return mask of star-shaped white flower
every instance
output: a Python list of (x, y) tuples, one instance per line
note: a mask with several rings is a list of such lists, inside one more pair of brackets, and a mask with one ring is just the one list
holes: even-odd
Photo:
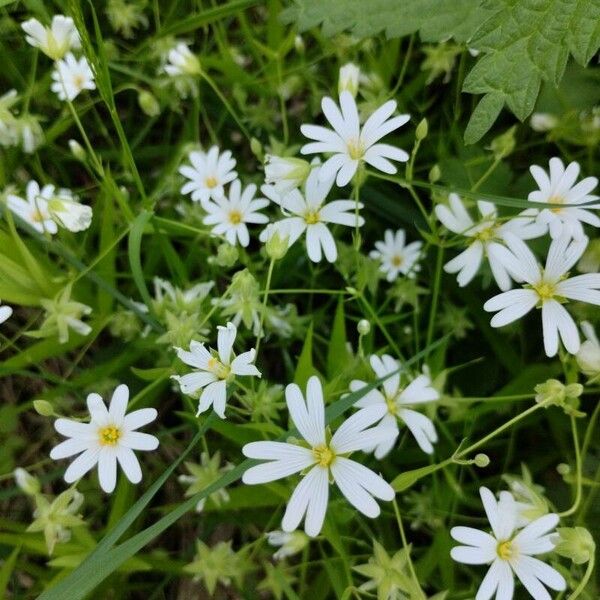
[(515, 575), (535, 600), (551, 600), (545, 586), (557, 591), (566, 590), (566, 582), (560, 573), (534, 556), (552, 551), (555, 544), (551, 541), (552, 531), (560, 521), (556, 514), (547, 514), (535, 520), (517, 532), (516, 527), (517, 512), (514, 499), (509, 492), (501, 492), (499, 503), (489, 489), (481, 486), (480, 493), (483, 505), (492, 530), (492, 534), (474, 528), (460, 526), (451, 528), (451, 535), (456, 541), (467, 545), (454, 547), (451, 551), (452, 558), (458, 562), (471, 565), (491, 564), (479, 588), (475, 600), (489, 600), (495, 593), (498, 600), (510, 600), (513, 596)]
[(370, 469), (347, 457), (350, 453), (377, 445), (395, 433), (390, 428), (370, 426), (382, 418), (384, 411), (380, 406), (370, 407), (357, 412), (346, 420), (329, 440), (326, 429), (323, 391), (320, 381), (315, 375), (308, 380), (305, 400), (298, 385), (290, 383), (286, 388), (286, 401), (292, 422), (306, 443), (299, 444), (267, 441), (250, 442), (243, 447), (242, 451), (245, 457), (268, 461), (249, 468), (243, 475), (243, 482), (247, 484), (261, 484), (284, 478), (304, 470), (308, 471), (293, 491), (282, 521), (282, 529), (286, 532), (294, 531), (305, 516), (305, 532), (313, 538), (321, 531), (327, 509), (330, 478), (334, 481), (347, 500), (360, 512), (371, 518), (377, 517), (380, 513), (380, 508), (374, 498), (390, 501), (394, 498), (394, 491), (388, 483)]
[(178, 382), (183, 393), (190, 395), (202, 390), (199, 400), (197, 415), (203, 413), (211, 407), (220, 418), (225, 418), (225, 412), (227, 396), (227, 383), (232, 381), (235, 376), (252, 376), (261, 377), (261, 374), (253, 363), (255, 356), (255, 348), (234, 357), (232, 351), (238, 328), (230, 322), (224, 327), (219, 325), (217, 340), (218, 354), (214, 355), (206, 348), (204, 344), (196, 341), (190, 342), (190, 350), (186, 351), (180, 348), (176, 348), (178, 357), (187, 365), (194, 367), (198, 370), (182, 376), (175, 375), (171, 377)]
[(204, 224), (213, 226), (211, 231), (216, 235), (224, 235), (228, 242), (234, 246), (239, 240), (240, 246), (247, 247), (250, 241), (247, 223), (256, 224), (266, 224), (269, 218), (258, 211), (268, 206), (269, 202), (266, 198), (253, 199), (257, 188), (253, 183), (249, 185), (242, 191), (240, 179), (237, 179), (230, 185), (228, 195), (212, 200), (208, 200), (203, 203), (203, 207), (208, 214), (203, 220)]
[(69, 438), (53, 448), (50, 454), (51, 459), (57, 460), (78, 455), (65, 471), (64, 478), (67, 483), (73, 483), (97, 465), (98, 475), (101, 488), (107, 493), (111, 493), (115, 488), (117, 476), (117, 461), (130, 481), (136, 485), (142, 478), (142, 471), (133, 450), (149, 451), (157, 449), (159, 442), (156, 437), (136, 430), (156, 419), (157, 411), (153, 408), (142, 408), (126, 414), (129, 395), (128, 387), (122, 383), (115, 389), (108, 410), (99, 394), (92, 393), (87, 396), (88, 409), (91, 417), (90, 423), (83, 423), (63, 418), (56, 419), (54, 426), (57, 432)]
[[(596, 200), (600, 197), (591, 194), (598, 184), (598, 179), (594, 177), (587, 177), (575, 185), (580, 172), (580, 165), (576, 162), (571, 162), (566, 168), (560, 158), (554, 157), (549, 160), (549, 173), (539, 166), (535, 165), (530, 167), (530, 172), (540, 188), (530, 193), (528, 197), (528, 201), (551, 204), (573, 204), (578, 205)], [(600, 217), (589, 210), (596, 210), (600, 209), (600, 203), (584, 208), (580, 208), (576, 206), (567, 206), (560, 208), (529, 209), (528, 214), (537, 215), (536, 220), (549, 228), (550, 234), (554, 239), (566, 234), (579, 240), (584, 236), (583, 223), (600, 228)]]
[(349, 91), (345, 90), (339, 94), (340, 107), (329, 97), (324, 97), (321, 104), (323, 112), (334, 130), (320, 126), (306, 124), (301, 126), (302, 133), (308, 138), (314, 141), (301, 147), (301, 154), (330, 153), (334, 154), (323, 164), (320, 176), (322, 182), (336, 176), (337, 185), (341, 187), (349, 183), (356, 172), (360, 163), (365, 162), (384, 173), (395, 174), (397, 170), (390, 160), (406, 162), (410, 156), (403, 150), (388, 144), (378, 143), (380, 139), (408, 122), (411, 115), (405, 114), (390, 118), (396, 109), (397, 103), (393, 100), (388, 101), (375, 111), (361, 127), (355, 99)]
[(467, 238), (467, 248), (443, 266), (447, 273), (458, 273), (457, 280), (460, 287), (466, 286), (476, 275), (485, 257), (488, 259), (493, 276), (501, 290), (505, 291), (511, 288), (512, 282), (509, 274), (496, 256), (496, 249), (504, 244), (505, 234), (510, 232), (521, 239), (532, 239), (544, 235), (547, 227), (535, 223), (532, 218), (520, 215), (508, 221), (498, 219), (495, 204), (485, 201), (477, 201), (477, 207), (481, 216), (478, 221), (474, 221), (457, 194), (451, 193), (449, 197), (449, 206), (438, 204), (435, 208), (436, 215), (445, 227), (451, 231)]
[(568, 278), (568, 273), (582, 255), (588, 242), (587, 238), (572, 241), (568, 234), (554, 240), (550, 246), (544, 269), (539, 265), (535, 256), (522, 240), (511, 234), (506, 234), (505, 241), (508, 247), (502, 247), (497, 250), (497, 257), (513, 277), (524, 282), (521, 289), (511, 290), (492, 297), (484, 305), (484, 309), (489, 312), (497, 312), (491, 320), (492, 327), (501, 327), (521, 318), (535, 307), (541, 308), (544, 344), (545, 352), (549, 358), (557, 354), (560, 337), (567, 351), (571, 354), (576, 354), (580, 347), (580, 340), (578, 331), (574, 321), (563, 305), (568, 299), (600, 305), (600, 274), (586, 274)]
[(46, 27), (40, 23), (37, 19), (33, 18), (22, 23), (21, 27), (26, 34), (26, 40), (32, 47), (37, 47), (45, 54), (54, 60), (59, 60), (71, 49), (75, 49), (80, 48), (80, 39), (77, 30), (73, 21), (70, 17), (66, 17), (62, 15), (54, 15), (50, 27)]
[(191, 151), (188, 157), (192, 166), (185, 165), (179, 168), (179, 173), (190, 180), (181, 187), (181, 194), (190, 194), (193, 201), (204, 202), (211, 198), (215, 200), (221, 198), (224, 194), (224, 186), (237, 178), (237, 172), (235, 171), (236, 161), (229, 150), (221, 152), (217, 146), (212, 146), (208, 152), (198, 151)]
[(7, 195), (7, 204), (10, 210), (40, 233), (46, 233), (53, 234), (57, 233), (58, 228), (48, 209), (48, 202), (52, 198), (55, 189), (53, 185), (45, 185), (41, 190), (39, 184), (34, 180), (30, 180), (26, 187), (26, 200), (13, 194)]
[[(381, 408), (383, 415), (380, 425), (393, 430), (394, 436), (373, 447), (376, 458), (381, 459), (391, 451), (399, 434), (398, 421), (405, 423), (413, 435), (419, 446), (423, 451), (429, 454), (433, 452), (433, 443), (437, 442), (437, 435), (433, 422), (426, 416), (410, 407), (438, 400), (440, 395), (437, 390), (433, 388), (430, 378), (425, 374), (421, 374), (405, 386), (401, 386), (401, 378), (399, 373), (400, 363), (391, 356), (384, 353), (381, 358), (375, 355), (370, 356), (370, 364), (377, 377), (381, 378), (395, 372), (383, 382), (383, 390), (374, 389), (370, 391), (356, 403), (356, 407), (363, 408), (377, 406)], [(350, 391), (355, 392), (366, 386), (366, 382), (354, 379), (350, 384)]]
[(67, 100), (72, 101), (84, 90), (94, 90), (96, 87), (94, 80), (94, 75), (86, 58), (76, 59), (72, 53), (68, 53), (64, 59), (58, 60), (55, 64), (56, 68), (52, 73), (53, 82), (51, 86), (52, 91), (56, 93), (60, 100)]
[[(356, 210), (362, 208), (361, 204), (349, 199), (335, 200), (325, 204), (325, 200), (333, 185), (333, 179), (321, 180), (319, 167), (314, 167), (307, 179), (304, 188), (304, 194), (298, 188), (284, 194), (279, 194), (274, 186), (264, 185), (260, 188), (263, 194), (281, 207), (283, 213), (290, 216), (273, 223), (261, 233), (260, 240), (265, 242), (276, 232), (284, 239), (288, 239), (288, 247), (293, 245), (306, 232), (306, 247), (309, 258), (314, 262), (320, 262), (324, 254), (327, 261), (334, 262), (337, 258), (337, 250), (334, 238), (326, 224), (337, 224), (352, 227), (357, 227)], [(358, 226), (364, 225), (364, 219), (358, 215)]]
[(179, 41), (173, 48), (169, 50), (166, 57), (167, 61), (163, 67), (165, 73), (172, 77), (185, 76), (194, 76), (199, 74), (201, 70), (199, 61), (196, 55), (193, 54), (187, 44)]
[(417, 263), (419, 258), (422, 246), (422, 242), (416, 241), (406, 245), (406, 235), (404, 229), (399, 229), (395, 233), (391, 230), (386, 230), (384, 234), (384, 240), (375, 242), (375, 249), (370, 252), (369, 256), (380, 261), (380, 271), (386, 275), (387, 281), (392, 282), (401, 274), (411, 277), (421, 268)]

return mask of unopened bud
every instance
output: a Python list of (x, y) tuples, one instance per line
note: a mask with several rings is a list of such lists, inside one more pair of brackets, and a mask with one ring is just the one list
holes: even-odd
[(415, 135), (417, 140), (420, 141), (426, 138), (428, 134), (428, 123), (426, 118), (423, 118), (418, 125), (416, 129)]
[(54, 415), (54, 411), (53, 407), (51, 403), (45, 400), (38, 399), (33, 401), (33, 406), (35, 411), (40, 415), (45, 417), (49, 417)]
[(565, 463), (559, 463), (556, 468), (557, 472), (562, 476), (564, 477), (570, 474), (571, 473), (571, 469), (569, 465)]
[(264, 153), (263, 152), (263, 148), (261, 143), (257, 138), (253, 137), (252, 136), (250, 143), (250, 147), (253, 154), (262, 162)]
[(429, 178), (430, 183), (436, 183), (441, 177), (441, 171), (439, 165), (435, 164), (431, 169), (429, 173), (428, 180)]
[(302, 36), (298, 35), (296, 35), (294, 39), (294, 46), (296, 50), (299, 54), (303, 54), (305, 51), (305, 45)]
[(482, 453), (478, 453), (474, 458), (474, 463), (477, 467), (482, 468), (483, 468), (487, 467), (490, 463), (490, 459), (487, 455)]
[(239, 252), (236, 246), (234, 246), (228, 243), (224, 243), (219, 245), (215, 259), (215, 263), (219, 266), (226, 268), (232, 267), (237, 261), (239, 257)]
[(338, 91), (340, 94), (344, 91), (349, 91), (353, 97), (356, 97), (359, 85), (360, 71), (359, 67), (352, 63), (348, 63), (341, 67), (339, 72)]
[(504, 133), (493, 139), (490, 145), (490, 150), (493, 152), (495, 159), (499, 160), (511, 154), (515, 148), (516, 142), (515, 136), (516, 126), (513, 126)]
[(38, 479), (30, 474), (24, 468), (18, 468), (14, 470), (13, 475), (18, 486), (25, 494), (33, 496), (39, 493), (41, 489), (41, 485)]
[(86, 157), (86, 152), (84, 148), (74, 139), (70, 139), (68, 142), (70, 151), (75, 158), (80, 161), (85, 161)]
[(369, 321), (365, 319), (361, 319), (358, 323), (357, 326), (357, 330), (359, 334), (359, 335), (364, 336), (369, 334), (371, 330), (371, 326)]
[(150, 117), (154, 117), (159, 115), (161, 111), (160, 105), (158, 101), (154, 95), (150, 92), (146, 90), (141, 90), (138, 95), (138, 103), (141, 109), (146, 115)]
[(284, 257), (288, 249), (289, 236), (282, 236), (279, 231), (274, 231), (274, 233), (270, 236), (265, 245), (265, 249), (268, 256), (273, 260), (279, 260)]
[(555, 545), (554, 551), (561, 556), (569, 558), (576, 564), (583, 564), (590, 561), (594, 555), (596, 546), (593, 538), (590, 532), (584, 527), (575, 527), (573, 528), (557, 528), (557, 535), (552, 535), (551, 540)]

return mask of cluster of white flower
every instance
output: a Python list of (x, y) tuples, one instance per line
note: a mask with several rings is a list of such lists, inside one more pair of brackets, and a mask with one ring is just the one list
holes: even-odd
[[(499, 217), (493, 203), (479, 200), (477, 204), (481, 218), (475, 223), (457, 194), (449, 194), (449, 206), (440, 204), (435, 207), (436, 215), (447, 229), (467, 239), (467, 249), (444, 265), (448, 273), (458, 273), (457, 282), (463, 287), (473, 280), (485, 256), (497, 285), (503, 292), (487, 301), (484, 306), (485, 310), (498, 313), (491, 320), (492, 327), (501, 327), (521, 318), (534, 308), (541, 308), (544, 346), (547, 356), (552, 357), (559, 351), (559, 337), (568, 353), (576, 355), (580, 347), (580, 337), (576, 324), (563, 305), (570, 299), (600, 306), (600, 274), (590, 273), (569, 278), (569, 272), (582, 256), (589, 242), (584, 233), (583, 223), (600, 228), (600, 217), (592, 212), (600, 207), (593, 203), (599, 197), (591, 194), (599, 181), (594, 177), (587, 177), (575, 185), (581, 167), (574, 161), (566, 167), (559, 158), (551, 158), (549, 175), (539, 166), (531, 166), (531, 172), (540, 189), (529, 193), (528, 201), (552, 205), (548, 208), (528, 208), (515, 217), (507, 220)], [(551, 241), (544, 267), (540, 266), (536, 257), (524, 241), (540, 237), (550, 233)], [(514, 281), (523, 289), (511, 290)]]

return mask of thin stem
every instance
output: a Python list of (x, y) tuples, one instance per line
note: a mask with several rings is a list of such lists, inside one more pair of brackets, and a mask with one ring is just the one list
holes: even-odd
[(262, 308), (260, 317), (259, 330), (257, 337), (255, 360), (258, 356), (260, 345), (261, 340), (263, 336), (263, 329), (265, 316), (267, 307), (268, 297), (273, 271), (275, 263), (275, 259), (273, 257), (270, 261), (267, 276), (264, 295)]
[(577, 587), (569, 597), (568, 600), (574, 600), (583, 592), (587, 585), (588, 581), (589, 581), (594, 570), (595, 562), (595, 553), (591, 553), (590, 559), (585, 573), (583, 578)]
[(582, 493), (582, 462), (578, 439), (578, 434), (576, 421), (574, 416), (571, 416), (571, 428), (573, 437), (573, 441), (575, 453), (576, 467), (576, 485), (575, 498), (572, 506), (567, 510), (559, 514), (559, 517), (565, 517), (574, 514), (577, 510), (581, 501)]
[(439, 295), (441, 282), (443, 257), (444, 253), (444, 248), (438, 245), (437, 252), (434, 285), (431, 303), (430, 310), (426, 342), (426, 346), (429, 346), (433, 340)]

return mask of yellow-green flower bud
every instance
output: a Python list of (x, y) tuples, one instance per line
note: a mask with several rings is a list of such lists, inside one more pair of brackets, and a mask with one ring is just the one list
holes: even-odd
[(428, 134), (428, 123), (426, 118), (423, 118), (417, 126), (415, 134), (416, 140), (420, 141), (426, 138)]
[(560, 555), (571, 559), (576, 564), (583, 564), (589, 561), (594, 554), (595, 550), (595, 543), (593, 538), (589, 531), (582, 527), (575, 527), (573, 528), (557, 528), (557, 534), (551, 539), (555, 544), (554, 550)]
[(153, 94), (147, 90), (141, 90), (138, 95), (138, 103), (141, 109), (147, 116), (152, 117), (158, 116), (160, 114), (161, 110), (159, 102)]
[(45, 400), (39, 399), (33, 401), (33, 406), (35, 411), (40, 415), (45, 417), (49, 417), (54, 415), (54, 410), (52, 404)]

